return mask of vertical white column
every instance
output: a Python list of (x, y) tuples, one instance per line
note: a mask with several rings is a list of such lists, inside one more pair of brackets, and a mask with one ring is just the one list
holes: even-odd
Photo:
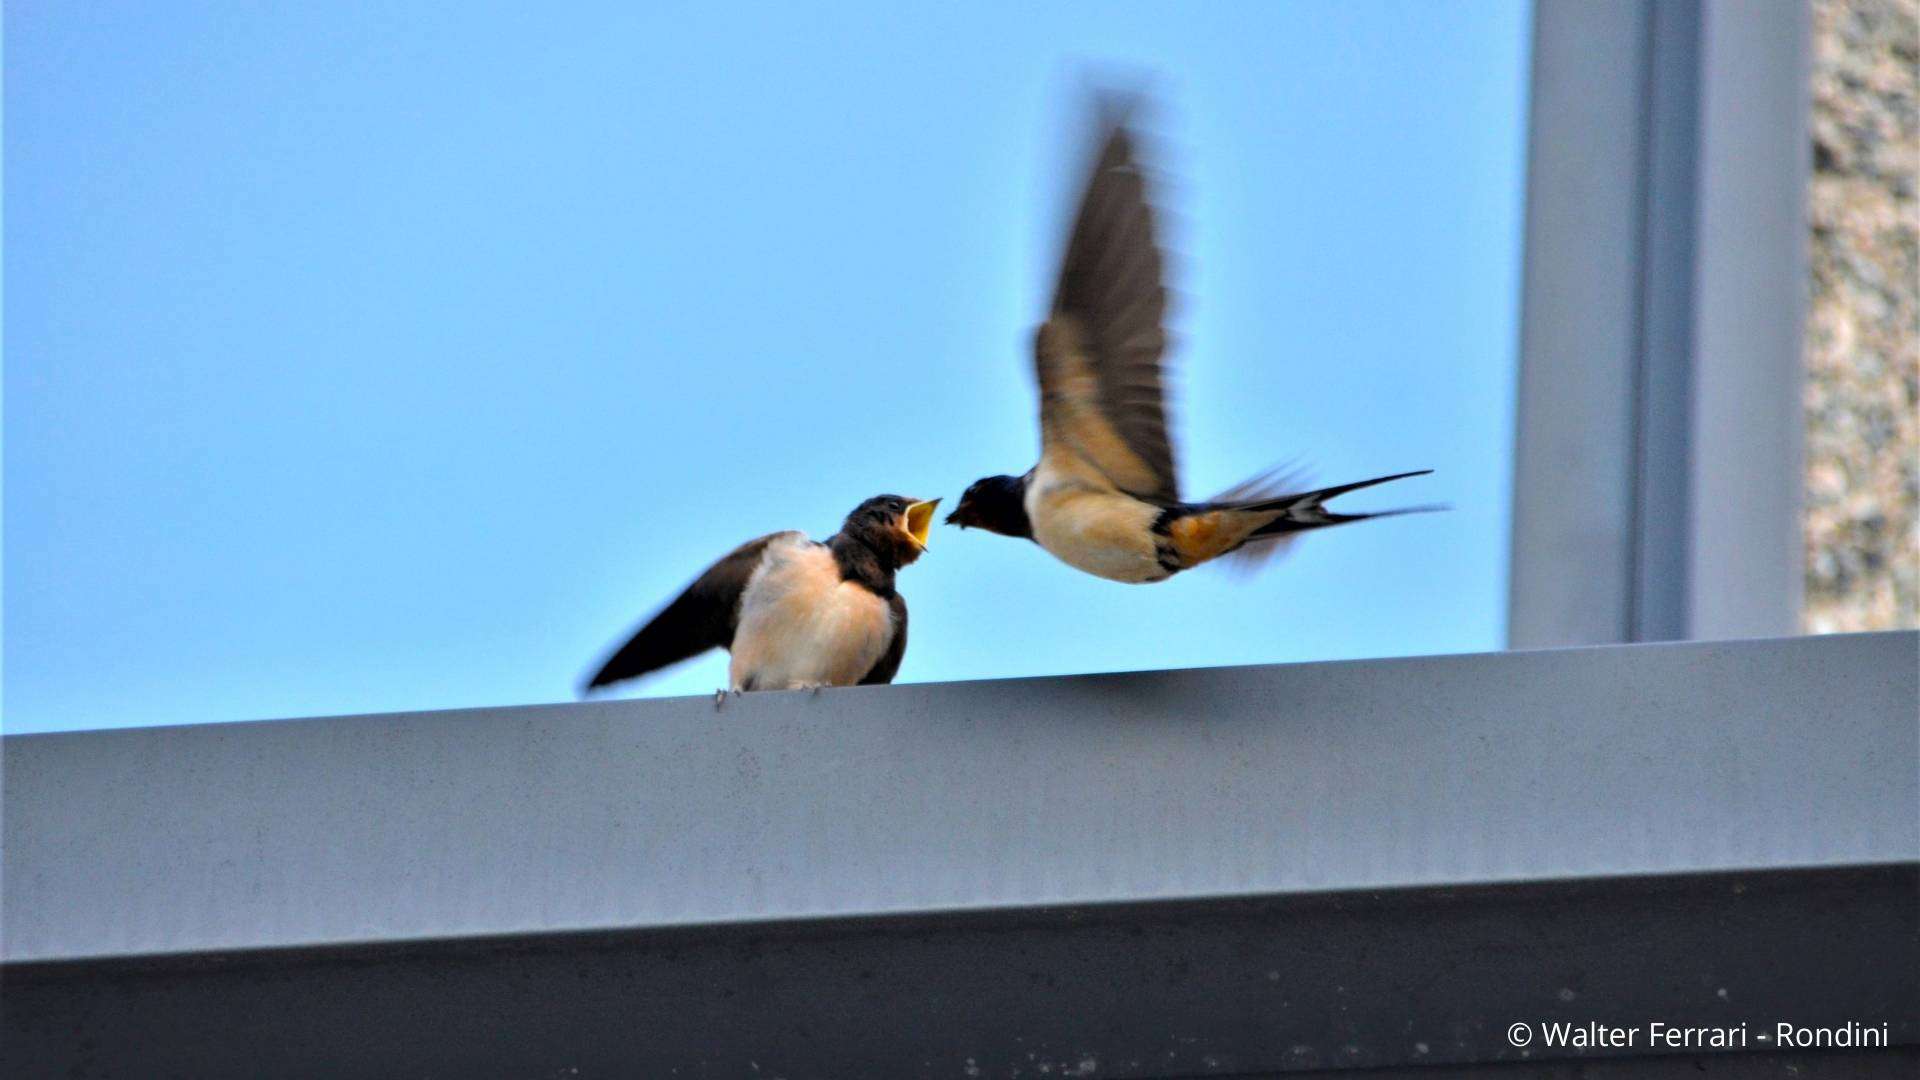
[(1540, 0), (1536, 8), (1508, 640), (1515, 647), (1795, 633), (1800, 599), (1800, 360), (1807, 279), (1805, 198), (1808, 175), (1808, 19), (1803, 5), (1710, 0)]

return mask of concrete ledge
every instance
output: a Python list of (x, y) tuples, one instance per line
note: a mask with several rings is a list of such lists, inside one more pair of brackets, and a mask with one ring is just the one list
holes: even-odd
[(15, 962), (1069, 904), (1920, 861), (1920, 634), (1891, 633), (1766, 641), (1682, 644), (751, 695), (719, 709), (703, 698), (25, 736), (4, 739), (4, 960)]

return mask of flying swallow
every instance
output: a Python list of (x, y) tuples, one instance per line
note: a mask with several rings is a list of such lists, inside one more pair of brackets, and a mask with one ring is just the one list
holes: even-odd
[(778, 532), (747, 542), (720, 559), (610, 656), (585, 686), (588, 691), (642, 675), (717, 647), (730, 650), (729, 688), (735, 692), (891, 683), (905, 654), (908, 628), (907, 604), (895, 587), (895, 572), (915, 561), (927, 546), (928, 532), (938, 500), (916, 501), (891, 494), (865, 500), (848, 515), (839, 532), (824, 542), (814, 542), (798, 531)]
[(1428, 472), (1406, 472), (1317, 490), (1286, 492), (1288, 476), (1271, 473), (1246, 482), (1210, 501), (1188, 503), (1179, 496), (1173, 450), (1168, 436), (1162, 381), (1167, 290), (1146, 178), (1135, 156), (1136, 139), (1119, 110), (1108, 110), (1101, 122), (1098, 153), (1068, 240), (1050, 315), (1037, 331), (1033, 358), (1040, 393), (1041, 453), (1038, 464), (1020, 476), (997, 475), (973, 482), (946, 521), (1034, 541), (1061, 561), (1094, 575), (1127, 583), (1155, 582), (1230, 553), (1255, 562), (1303, 531), (1433, 507), (1347, 514), (1325, 510), (1323, 503), (1340, 494)]

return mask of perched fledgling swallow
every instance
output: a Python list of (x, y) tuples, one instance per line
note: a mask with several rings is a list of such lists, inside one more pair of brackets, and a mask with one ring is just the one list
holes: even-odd
[(647, 673), (717, 647), (730, 650), (729, 685), (734, 692), (891, 683), (904, 656), (908, 629), (907, 603), (895, 588), (895, 572), (915, 561), (927, 546), (928, 532), (938, 500), (916, 501), (891, 494), (867, 499), (849, 514), (839, 532), (821, 544), (796, 531), (777, 532), (745, 543), (718, 561), (612, 654), (586, 685), (587, 691)]
[(971, 484), (946, 522), (1032, 540), (1067, 564), (1103, 578), (1130, 583), (1155, 582), (1233, 552), (1254, 562), (1301, 531), (1434, 507), (1346, 515), (1326, 510), (1321, 504), (1337, 495), (1432, 470), (1403, 473), (1290, 495), (1268, 473), (1206, 502), (1185, 502), (1179, 495), (1172, 447), (1167, 433), (1162, 381), (1167, 295), (1145, 176), (1135, 158), (1135, 138), (1117, 109), (1102, 120), (1097, 158), (1068, 241), (1050, 315), (1036, 333), (1035, 364), (1041, 407), (1040, 462), (1023, 475), (986, 477)]

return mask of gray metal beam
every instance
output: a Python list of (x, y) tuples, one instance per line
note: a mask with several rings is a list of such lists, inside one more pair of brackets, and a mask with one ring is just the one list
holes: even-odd
[(911, 912), (1910, 861), (1920, 859), (1920, 636), (1898, 634), (1498, 654), (747, 695), (720, 708), (700, 698), (5, 737), (0, 921), (6, 961), (35, 961)]
[[(1886, 1024), (1891, 1049), (1868, 1058), (1784, 1051), (1756, 1038), (1749, 1055), (1711, 1059), (1722, 1075), (1756, 1075), (1792, 1065), (1902, 1075), (1920, 1029), (1920, 633), (1891, 633), (749, 695), (718, 710), (705, 698), (5, 737), (0, 822), (0, 1071), (8, 1075), (379, 1076), (397, 1075), (1182, 1076), (1346, 1067), (1499, 1066), (1520, 1077), (1565, 1075), (1533, 1059), (1592, 1059), (1594, 1051), (1512, 1046), (1505, 1027), (1516, 1020), (1697, 1024)], [(1664, 1057), (1643, 1041), (1622, 1061), (1580, 1075), (1676, 1075), (1701, 1059)]]
[(1799, 506), (1808, 139), (1808, 17), (1804, 5), (1640, 0), (1541, 0), (1536, 11), (1508, 638), (1516, 648), (1795, 633), (1802, 589)]

